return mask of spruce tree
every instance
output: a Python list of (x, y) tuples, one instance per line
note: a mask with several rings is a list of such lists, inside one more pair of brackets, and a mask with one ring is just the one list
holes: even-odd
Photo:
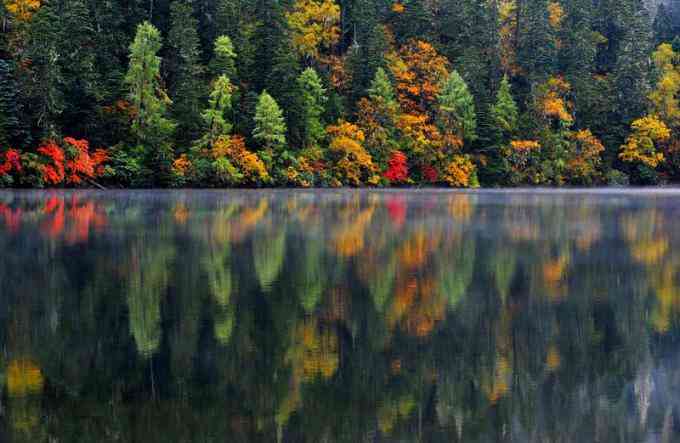
[(313, 68), (307, 68), (302, 72), (297, 81), (301, 94), (301, 104), (303, 120), (303, 135), (302, 139), (304, 148), (314, 147), (324, 135), (324, 125), (322, 124), (321, 117), (324, 111), (324, 105), (327, 101), (326, 92), (318, 75)]
[(470, 141), (476, 139), (476, 117), (474, 100), (463, 78), (454, 70), (442, 84), (438, 98), (438, 104), (437, 121), (441, 129), (445, 132), (450, 132), (462, 139)]
[(204, 69), (200, 64), (200, 42), (197, 31), (198, 22), (193, 16), (192, 4), (183, 0), (176, 0), (170, 5), (171, 15), (171, 26), (168, 43), (171, 49), (171, 60), (170, 67), (172, 74), (171, 95), (173, 102), (171, 110), (174, 118), (178, 123), (178, 140), (184, 144), (196, 138), (201, 126), (200, 113), (202, 93), (204, 86), (202, 79)]
[(255, 127), (253, 131), (253, 137), (265, 150), (272, 151), (280, 151), (285, 147), (286, 141), (285, 133), (287, 128), (283, 117), (283, 113), (274, 99), (265, 91), (260, 94), (254, 119), (255, 123)]

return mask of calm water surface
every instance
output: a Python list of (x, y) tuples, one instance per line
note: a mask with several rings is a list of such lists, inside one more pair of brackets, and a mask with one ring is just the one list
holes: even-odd
[(343, 191), (278, 191), (0, 192), (0, 441), (58, 442), (678, 442), (680, 436), (680, 191), (557, 192)]

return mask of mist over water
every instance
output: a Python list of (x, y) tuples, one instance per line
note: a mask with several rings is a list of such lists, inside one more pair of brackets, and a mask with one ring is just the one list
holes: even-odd
[(427, 442), (671, 442), (680, 440), (680, 294), (680, 190), (516, 190), (465, 192), (431, 190), (37, 191), (0, 191), (0, 383), (2, 387), (0, 441), (314, 442), (404, 441)]

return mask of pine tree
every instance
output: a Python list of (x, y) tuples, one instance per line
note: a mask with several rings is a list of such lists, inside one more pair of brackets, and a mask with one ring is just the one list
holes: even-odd
[(286, 143), (285, 133), (287, 129), (282, 112), (275, 100), (265, 91), (260, 94), (254, 119), (255, 123), (255, 127), (253, 131), (253, 138), (260, 143), (265, 150), (272, 151), (278, 151), (284, 148)]
[(524, 0), (521, 4), (520, 29), (518, 41), (517, 56), (518, 63), (523, 69), (528, 79), (533, 82), (541, 82), (555, 71), (556, 51), (555, 31), (551, 26), (547, 0)]
[(303, 148), (315, 147), (324, 135), (324, 125), (322, 124), (321, 117), (324, 111), (324, 105), (327, 101), (326, 92), (318, 75), (313, 68), (307, 68), (302, 72), (297, 81), (301, 94), (301, 103), (303, 119)]
[(387, 103), (396, 103), (396, 96), (391, 82), (387, 74), (384, 69), (378, 68), (368, 90), (369, 97), (374, 100), (381, 100)]
[(168, 42), (171, 49), (171, 59), (170, 68), (172, 72), (172, 80), (171, 95), (173, 100), (172, 115), (178, 123), (179, 142), (187, 143), (198, 135), (201, 126), (200, 115), (200, 105), (204, 85), (202, 79), (204, 69), (200, 64), (200, 42), (197, 31), (198, 22), (193, 16), (192, 4), (183, 0), (176, 0), (170, 5), (171, 15), (171, 26)]
[(444, 133), (450, 132), (461, 139), (472, 141), (477, 137), (476, 132), (476, 117), (474, 100), (469, 90), (467, 85), (455, 69), (444, 82), (437, 98), (438, 103), (437, 122)]

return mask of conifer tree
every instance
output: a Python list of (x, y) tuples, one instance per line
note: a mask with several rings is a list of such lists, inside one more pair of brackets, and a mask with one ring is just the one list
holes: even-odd
[(472, 141), (477, 137), (476, 132), (476, 117), (474, 100), (463, 78), (454, 69), (443, 83), (439, 95), (437, 96), (438, 104), (437, 121), (443, 132), (450, 132), (461, 139)]
[(255, 123), (255, 127), (253, 131), (253, 138), (260, 143), (265, 150), (276, 151), (283, 149), (286, 143), (285, 133), (287, 128), (283, 117), (283, 113), (274, 99), (265, 91), (260, 94), (254, 119)]
[(210, 65), (211, 71), (214, 76), (225, 75), (229, 78), (232, 79), (236, 77), (236, 69), (235, 62), (237, 55), (235, 51), (234, 46), (230, 37), (226, 35), (221, 35), (215, 40), (214, 47), (214, 54)]
[(232, 126), (226, 114), (230, 111), (232, 106), (231, 101), (234, 88), (229, 79), (226, 75), (221, 75), (214, 81), (212, 91), (209, 98), (209, 106), (201, 115), (204, 121), (204, 124), (207, 130), (200, 143), (202, 145), (211, 145), (221, 136), (227, 135), (231, 132)]
[(172, 151), (171, 138), (176, 125), (166, 117), (166, 107), (171, 102), (159, 82), (161, 58), (156, 55), (161, 47), (161, 39), (159, 31), (148, 22), (144, 22), (138, 26), (137, 34), (130, 47), (130, 62), (125, 81), (129, 88), (129, 99), (135, 111), (134, 118), (132, 122), (132, 130), (141, 148), (150, 171), (156, 171), (161, 181), (167, 178), (172, 160)]
[(198, 22), (193, 16), (192, 3), (181, 0), (176, 0), (170, 5), (171, 15), (171, 25), (168, 42), (172, 52), (171, 60), (172, 82), (171, 94), (173, 102), (172, 107), (173, 118), (178, 122), (178, 137), (180, 141), (185, 143), (194, 139), (197, 135), (201, 126), (200, 117), (200, 104), (202, 96), (203, 86), (202, 77), (204, 69), (200, 64), (200, 42), (197, 31)]
[(20, 130), (19, 111), (17, 104), (17, 84), (14, 77), (12, 66), (8, 61), (0, 59), (0, 145), (4, 146), (19, 143), (25, 143), (25, 140), (20, 140), (18, 136), (22, 135)]
[(506, 75), (502, 80), (498, 91), (496, 95), (496, 101), (491, 107), (490, 112), (493, 122), (494, 128), (496, 128), (498, 138), (497, 143), (501, 139), (507, 138), (516, 133), (518, 126), (518, 120), (519, 114), (517, 106), (512, 96), (510, 88), (510, 83)]
[(302, 72), (297, 81), (301, 94), (301, 102), (303, 121), (303, 147), (307, 148), (315, 146), (324, 135), (324, 126), (321, 121), (321, 117), (324, 111), (324, 105), (327, 101), (326, 92), (318, 75), (313, 68), (307, 68)]

